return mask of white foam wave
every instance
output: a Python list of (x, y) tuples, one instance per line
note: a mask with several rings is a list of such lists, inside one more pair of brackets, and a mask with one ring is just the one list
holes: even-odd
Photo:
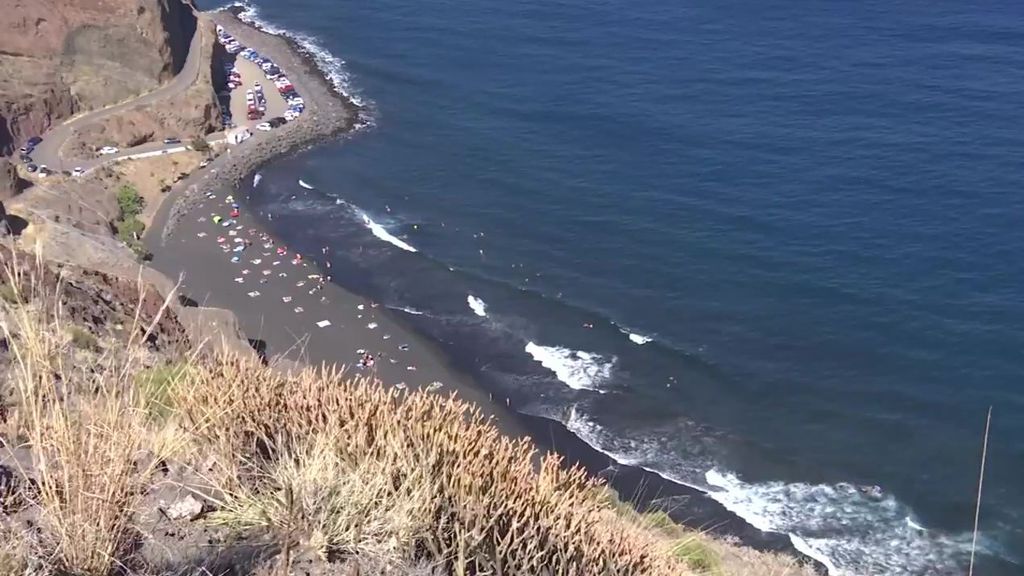
[(294, 40), (304, 52), (312, 58), (321, 72), (339, 94), (342, 94), (358, 106), (366, 108), (367, 104), (352, 86), (350, 77), (345, 68), (345, 62), (322, 46), (320, 40), (311, 35), (282, 28), (277, 26), (261, 17), (258, 7), (248, 0), (237, 1), (231, 6), (239, 8), (238, 18), (244, 22), (258, 27), (269, 34), (288, 37)]
[(310, 190), (316, 189), (313, 186), (305, 182), (301, 179), (300, 180), (299, 178), (298, 183), (302, 188)]
[[(913, 520), (910, 509), (889, 494), (861, 490), (851, 484), (821, 485), (776, 482), (746, 483), (734, 474), (716, 469), (684, 425), (678, 430), (651, 430), (640, 433), (642, 438), (626, 438), (608, 432), (574, 406), (569, 412), (565, 424), (568, 429), (588, 444), (622, 464), (640, 467), (674, 482), (702, 490), (729, 510), (760, 530), (787, 534), (796, 549), (822, 563), (831, 575), (900, 576), (961, 573), (970, 548), (970, 533), (950, 534), (926, 528)], [(1005, 556), (997, 545), (982, 533), (978, 550)]]
[(391, 244), (403, 250), (410, 252), (417, 252), (416, 248), (396, 237), (389, 232), (382, 226), (373, 221), (366, 213), (359, 213), (364, 223), (374, 236)]
[(620, 332), (627, 335), (628, 339), (635, 344), (639, 345), (643, 345), (653, 341), (653, 338), (639, 334), (630, 332), (630, 331), (620, 328)]
[(477, 316), (486, 317), (487, 315), (486, 311), (487, 307), (485, 302), (481, 299), (472, 295), (467, 295), (467, 302), (470, 308)]
[(425, 313), (416, 309), (409, 307), (396, 307), (392, 308), (412, 315), (424, 315)]
[(262, 179), (262, 173), (258, 173), (254, 175), (253, 182), (253, 187), (255, 188), (259, 184)]
[(911, 511), (891, 495), (866, 493), (851, 484), (821, 485), (775, 482), (747, 483), (730, 473), (712, 469), (705, 474), (711, 489), (708, 495), (759, 529), (789, 534), (795, 546), (804, 553), (822, 562), (833, 575), (876, 575), (951, 574), (961, 571), (970, 548), (970, 534), (949, 534), (925, 528), (909, 520)]
[(536, 361), (546, 368), (554, 372), (558, 379), (573, 389), (582, 389), (593, 390), (604, 393), (598, 386), (610, 377), (616, 358), (609, 360), (598, 354), (557, 347), (540, 346), (531, 341), (526, 345), (525, 350)]

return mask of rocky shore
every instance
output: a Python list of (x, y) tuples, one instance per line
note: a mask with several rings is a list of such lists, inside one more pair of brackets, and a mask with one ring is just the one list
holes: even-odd
[(180, 182), (154, 220), (152, 231), (160, 230), (162, 243), (172, 234), (180, 218), (194, 207), (206, 191), (233, 187), (268, 161), (312, 144), (350, 132), (362, 124), (364, 112), (362, 108), (335, 90), (314, 63), (301, 55), (302, 49), (288, 38), (267, 33), (241, 21), (231, 11), (218, 11), (205, 14), (215, 23), (224, 27), (243, 44), (269, 57), (283, 69), (299, 90), (305, 101), (305, 111), (299, 119), (268, 133), (256, 132), (250, 139), (230, 149), (211, 163), (207, 169)]

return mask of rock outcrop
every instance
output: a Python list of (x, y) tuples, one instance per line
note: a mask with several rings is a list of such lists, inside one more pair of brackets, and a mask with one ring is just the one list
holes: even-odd
[(126, 148), (174, 135), (186, 141), (192, 138), (204, 136), (219, 129), (221, 125), (221, 109), (213, 82), (214, 50), (219, 48), (213, 23), (207, 19), (200, 19), (196, 32), (201, 36), (201, 61), (211, 62), (211, 66), (202, 66), (193, 84), (185, 91), (150, 105), (134, 108), (110, 117), (100, 123), (91, 125), (75, 134), (66, 147), (65, 152), (73, 157), (90, 158), (97, 143)]
[(0, 88), (0, 155), (9, 153), (28, 137), (42, 133), (51, 125), (79, 111), (105, 106), (150, 90), (173, 77), (184, 65), (197, 21), (191, 0), (0, 0), (0, 77), (5, 78)]
[(15, 196), (20, 190), (20, 180), (14, 165), (4, 158), (0, 158), (0, 202), (7, 200)]

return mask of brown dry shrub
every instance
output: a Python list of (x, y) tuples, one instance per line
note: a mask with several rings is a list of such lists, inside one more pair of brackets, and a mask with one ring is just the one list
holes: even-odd
[[(453, 397), (422, 393), (403, 394), (363, 379), (351, 379), (330, 368), (309, 369), (295, 376), (282, 376), (250, 360), (223, 356), (204, 370), (195, 370), (171, 392), (189, 428), (216, 454), (220, 470), (214, 478), (226, 494), (218, 520), (246, 528), (274, 528), (287, 538), (316, 546), (325, 554), (390, 556), (394, 564), (427, 558), (455, 574), (679, 574), (687, 572), (663, 541), (617, 514), (580, 469), (566, 469), (556, 455), (545, 456), (538, 471), (534, 466), (534, 449), (528, 441), (505, 438), (473, 407)], [(373, 534), (372, 542), (386, 541), (386, 546), (360, 544), (359, 536)], [(323, 510), (339, 510), (344, 521), (323, 517)], [(335, 529), (324, 529), (333, 519)]]

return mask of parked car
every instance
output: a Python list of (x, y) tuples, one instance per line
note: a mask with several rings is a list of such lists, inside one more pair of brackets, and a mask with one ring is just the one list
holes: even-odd
[(32, 158), (26, 154), (21, 154), (19, 158), (22, 163), (29, 163), (33, 162)]
[(119, 150), (117, 147), (112, 146), (105, 146), (99, 149), (99, 153), (102, 155), (118, 154)]
[(261, 122), (263, 123), (258, 124), (255, 128), (260, 131), (271, 131), (273, 127), (272, 127), (270, 123), (266, 122)]
[(38, 136), (35, 136), (28, 139), (27, 144), (28, 146), (33, 148), (37, 146), (42, 142), (42, 138)]
[(71, 175), (75, 177), (80, 177), (84, 175), (85, 173), (84, 169), (80, 167), (75, 167), (72, 172)]
[(33, 163), (31, 163), (26, 166), (26, 170), (30, 173), (34, 173), (38, 170), (38, 166)]
[(52, 172), (46, 165), (40, 165), (38, 168), (38, 173), (40, 177), (46, 177), (53, 173)]
[(269, 119), (266, 123), (270, 125), (271, 128), (277, 128), (283, 125), (287, 122), (286, 118), (282, 117), (276, 117)]
[(23, 155), (27, 155), (31, 154), (34, 150), (34, 147), (30, 146), (24, 146), (20, 148), (19, 149), (19, 153)]
[(210, 164), (211, 160), (212, 159), (207, 158), (202, 161), (199, 165), (200, 168), (204, 168)]
[(176, 144), (180, 144), (181, 142), (180, 138), (174, 137), (168, 137), (163, 140), (164, 145)]

